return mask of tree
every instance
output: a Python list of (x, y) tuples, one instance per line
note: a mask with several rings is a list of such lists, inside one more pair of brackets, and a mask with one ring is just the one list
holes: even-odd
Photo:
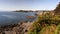
[(54, 13), (60, 13), (60, 1), (59, 3), (54, 11), (56, 12)]

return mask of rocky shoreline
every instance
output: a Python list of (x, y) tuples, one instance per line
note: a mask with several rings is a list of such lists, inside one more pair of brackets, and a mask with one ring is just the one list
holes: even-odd
[(19, 22), (18, 24), (10, 25), (8, 25), (0, 27), (0, 34), (27, 34), (29, 26), (31, 26), (32, 23), (30, 22), (25, 23), (27, 22)]

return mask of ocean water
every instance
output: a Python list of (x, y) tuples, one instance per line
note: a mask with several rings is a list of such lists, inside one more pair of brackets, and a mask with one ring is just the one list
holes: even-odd
[[(0, 12), (0, 25), (6, 25), (15, 24), (22, 21), (31, 21), (35, 20), (37, 16), (35, 16), (35, 14), (37, 12)], [(34, 16), (36, 17), (31, 19), (30, 19), (25, 16)]]

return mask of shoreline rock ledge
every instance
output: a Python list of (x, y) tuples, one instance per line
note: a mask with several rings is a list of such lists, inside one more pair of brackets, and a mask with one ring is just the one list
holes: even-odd
[(13, 25), (6, 26), (2, 27), (0, 27), (0, 34), (27, 34), (29, 26), (31, 26), (32, 23), (30, 22), (25, 23), (27, 22), (20, 22), (20, 23)]

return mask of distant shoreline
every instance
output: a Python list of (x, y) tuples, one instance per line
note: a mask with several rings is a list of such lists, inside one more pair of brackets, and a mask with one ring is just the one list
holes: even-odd
[(40, 12), (38, 11), (13, 11), (16, 12)]
[(39, 11), (27, 10), (17, 10), (14, 12), (39, 12), (40, 10)]

